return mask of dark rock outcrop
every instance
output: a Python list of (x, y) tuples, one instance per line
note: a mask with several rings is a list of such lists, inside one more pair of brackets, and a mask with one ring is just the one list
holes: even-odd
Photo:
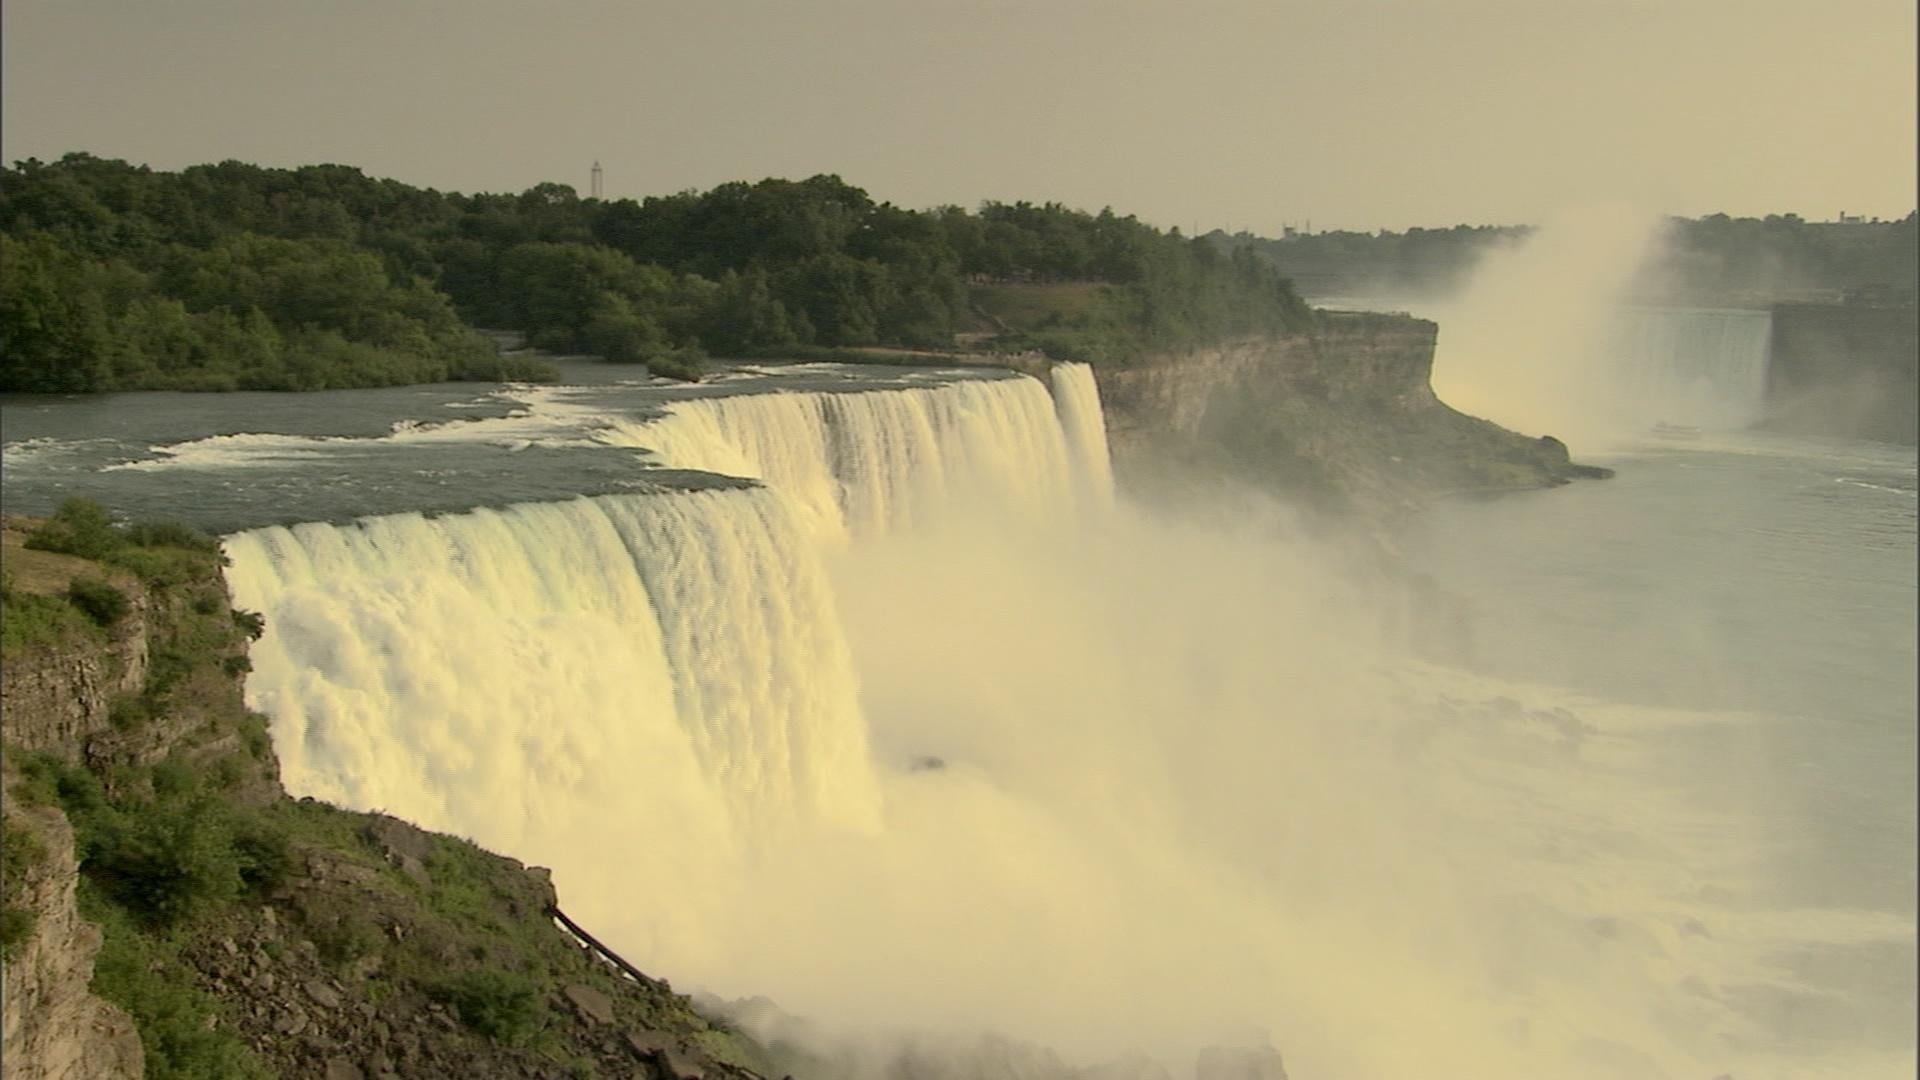
[(1437, 328), (1432, 322), (1394, 315), (1322, 313), (1321, 325), (1313, 331), (1154, 356), (1136, 366), (1096, 368), (1118, 472), (1145, 485), (1165, 477), (1224, 472), (1316, 507), (1388, 521), (1442, 494), (1549, 487), (1607, 471), (1574, 464), (1557, 438), (1531, 438), (1456, 411), (1435, 396), (1430, 381)]

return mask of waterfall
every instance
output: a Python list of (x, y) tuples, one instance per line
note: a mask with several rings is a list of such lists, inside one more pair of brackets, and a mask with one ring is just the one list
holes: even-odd
[(228, 580), (238, 606), (266, 614), (268, 630), (252, 651), (249, 703), (271, 716), (288, 790), (357, 808), (378, 808), (530, 858), (568, 847), (567, 834), (602, 822), (669, 819), (700, 844), (722, 849), (785, 822), (864, 830), (876, 824), (880, 805), (855, 676), (820, 557), (857, 537), (909, 529), (926, 517), (989, 499), (1003, 512), (1043, 518), (1068, 512), (1078, 491), (1110, 492), (1101, 415), (1088, 371), (1059, 375), (1060, 413), (1043, 385), (1027, 377), (964, 378), (944, 385), (855, 392), (789, 392), (682, 400), (654, 420), (611, 418), (602, 440), (644, 448), (662, 464), (761, 480), (765, 487), (578, 499), (437, 516), (410, 514), (252, 530), (227, 538)]
[[(428, 518), (410, 513), (344, 525), (312, 524), (256, 530), (228, 538), (229, 582), (238, 605), (266, 613), (268, 630), (252, 650), (251, 703), (271, 715), (288, 789), (355, 807), (376, 807), (514, 851), (535, 851), (550, 832), (580, 825), (564, 818), (566, 805), (594, 806), (617, 818), (699, 810), (719, 821), (796, 817), (869, 825), (877, 806), (850, 663), (818, 563), (778, 498), (765, 490), (745, 489), (652, 496), (608, 496)], [(542, 796), (563, 788), (573, 794), (564, 804)]]
[(1083, 479), (1084, 493), (1092, 507), (1111, 506), (1113, 492), (1112, 470), (1103, 413), (1093, 372), (1089, 365), (1073, 363), (1055, 364), (1050, 372), (1053, 395), (1061, 426), (1066, 434), (1076, 474)]
[(1610, 328), (1610, 342), (1622, 391), (1620, 398), (1634, 420), (1649, 425), (1662, 422), (1714, 429), (1737, 429), (1751, 425), (1761, 417), (1765, 396), (1771, 317), (1767, 311), (1631, 308), (1620, 312)]
[[(1091, 468), (1105, 469), (1103, 435), (1099, 436), (1099, 463), (1082, 419), (1074, 421), (1072, 447), (1046, 388), (1030, 377), (968, 378), (940, 386), (852, 392), (785, 392), (691, 399), (669, 405), (668, 415), (652, 422), (617, 421), (606, 436), (610, 441), (647, 449), (663, 464), (761, 480), (782, 495), (810, 536), (836, 543), (913, 526), (966, 505), (991, 505), (998, 510), (1043, 518), (1060, 513)], [(1071, 406), (1075, 417), (1091, 406), (1098, 431), (1097, 398), (1087, 403), (1090, 375)]]

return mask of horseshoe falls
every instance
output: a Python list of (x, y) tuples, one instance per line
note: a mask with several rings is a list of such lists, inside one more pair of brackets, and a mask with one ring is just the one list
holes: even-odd
[(1735, 310), (1628, 308), (1617, 315), (1611, 331), (1622, 400), (1633, 421), (1647, 425), (1663, 423), (1717, 430), (1739, 430), (1761, 420), (1765, 405), (1771, 314), (1763, 310)]

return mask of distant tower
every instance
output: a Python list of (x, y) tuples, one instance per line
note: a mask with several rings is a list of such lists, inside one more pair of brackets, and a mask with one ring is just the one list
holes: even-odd
[(596, 159), (592, 166), (590, 188), (592, 198), (599, 200), (602, 196), (602, 167)]

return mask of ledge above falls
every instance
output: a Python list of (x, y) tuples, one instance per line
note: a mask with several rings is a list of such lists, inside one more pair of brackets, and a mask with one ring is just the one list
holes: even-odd
[(1316, 326), (1306, 331), (1150, 355), (1137, 365), (1095, 367), (1117, 469), (1124, 480), (1151, 486), (1198, 467), (1268, 488), (1319, 510), (1391, 521), (1444, 494), (1535, 489), (1611, 475), (1608, 470), (1573, 463), (1558, 438), (1526, 436), (1453, 409), (1434, 395), (1431, 380), (1437, 324), (1405, 315), (1319, 312)]

